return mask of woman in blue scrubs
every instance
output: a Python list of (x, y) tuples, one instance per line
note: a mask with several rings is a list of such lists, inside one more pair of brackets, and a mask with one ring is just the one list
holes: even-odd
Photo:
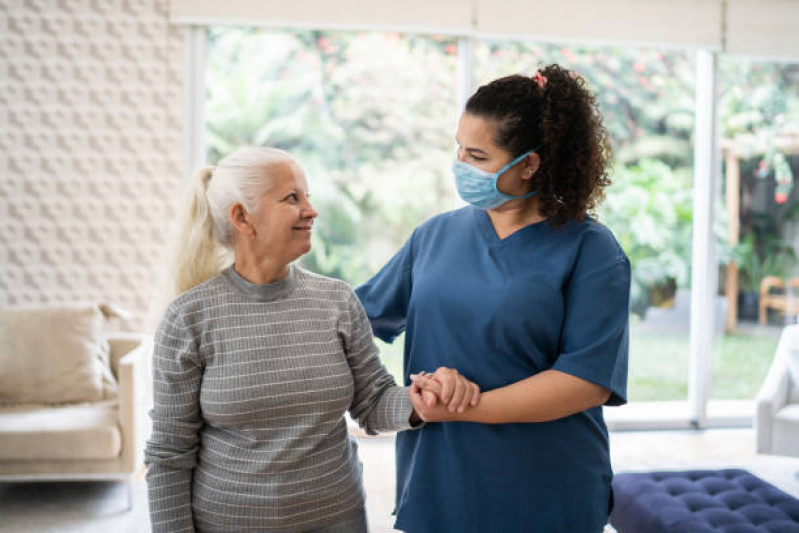
[[(378, 337), (389, 342), (405, 330), (404, 381), (412, 386), (414, 407), (425, 421), (444, 421), (397, 435), (396, 528), (410, 533), (475, 532), (599, 533), (603, 529), (612, 504), (608, 435), (601, 406), (626, 403), (630, 263), (611, 232), (590, 215), (601, 202), (608, 180), (609, 151), (607, 137), (595, 99), (579, 75), (552, 64), (530, 77), (509, 75), (481, 87), (469, 100), (457, 128), (457, 156), (453, 166), (456, 189), (469, 206), (433, 217), (415, 230), (403, 247), (375, 277), (356, 290)], [(446, 396), (436, 403), (423, 401), (421, 392), (436, 389), (435, 376), (415, 376), (442, 366), (454, 368), (482, 389), (479, 405), (462, 410), (450, 408)]]

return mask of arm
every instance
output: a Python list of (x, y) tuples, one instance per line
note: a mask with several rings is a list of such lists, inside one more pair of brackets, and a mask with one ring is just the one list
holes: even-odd
[(543, 422), (559, 419), (603, 404), (610, 398), (610, 391), (600, 386), (565, 373), (554, 370), (547, 370), (528, 378), (504, 387), (482, 393), (478, 404), (463, 411), (453, 413), (440, 404), (430, 408), (421, 398), (424, 377), (417, 379), (411, 389), (411, 402), (421, 419), (428, 421), (465, 421), (489, 424)]
[(408, 388), (397, 386), (394, 379), (380, 361), (368, 319), (360, 303), (354, 293), (348, 289), (345, 310), (339, 328), (347, 360), (351, 369), (354, 382), (354, 397), (349, 410), (352, 416), (370, 436), (381, 432), (402, 430), (411, 428), (411, 418), (413, 411), (410, 401)]
[(150, 518), (153, 533), (194, 532), (191, 483), (199, 442), (198, 433), (202, 425), (199, 404), (199, 397), (202, 369), (197, 352), (196, 342), (185, 327), (179, 314), (170, 309), (159, 326), (154, 340), (153, 369), (154, 405), (150, 413), (152, 420), (152, 434), (145, 447)]

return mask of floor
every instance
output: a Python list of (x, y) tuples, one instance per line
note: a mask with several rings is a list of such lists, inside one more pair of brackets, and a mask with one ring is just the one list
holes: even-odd
[[(614, 472), (635, 471), (743, 468), (770, 482), (779, 488), (799, 498), (799, 458), (794, 458), (759, 455), (755, 453), (755, 435), (753, 429), (716, 429), (703, 431), (684, 430), (680, 431), (619, 431), (611, 433), (611, 454)], [(395, 531), (391, 528), (393, 522), (389, 513), (393, 507), (394, 484), (393, 457), (393, 440), (383, 438), (372, 438), (359, 441), (359, 448), (365, 471), (364, 481), (368, 498), (367, 506), (372, 533), (383, 533)]]
[[(116, 483), (68, 483), (0, 484), (0, 533), (145, 533), (150, 530), (147, 523), (146, 486), (142, 478), (135, 482), (135, 502), (133, 511), (126, 511), (126, 494), (124, 485)], [(707, 468), (712, 469), (738, 467), (746, 469), (799, 498), (799, 459), (754, 454), (755, 438), (753, 429), (715, 429), (704, 431), (619, 431), (611, 433), (612, 459), (616, 472)], [(364, 467), (364, 481), (368, 498), (367, 506), (372, 533), (391, 533), (394, 484), (393, 453), (393, 438), (369, 438), (359, 440), (359, 450)]]

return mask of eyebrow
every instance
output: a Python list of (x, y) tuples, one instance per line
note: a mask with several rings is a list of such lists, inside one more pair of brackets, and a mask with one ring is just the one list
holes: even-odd
[(482, 154), (484, 155), (488, 155), (488, 153), (483, 150), (479, 148), (476, 148), (464, 147), (456, 137), (455, 139), (459, 146), (460, 146), (464, 149), (471, 154), (476, 153)]

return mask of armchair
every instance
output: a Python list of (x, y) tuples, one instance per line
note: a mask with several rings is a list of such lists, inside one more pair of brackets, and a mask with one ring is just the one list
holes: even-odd
[(141, 366), (147, 345), (147, 336), (130, 333), (117, 333), (108, 336), (110, 351), (109, 363), (118, 385), (118, 399), (93, 402), (60, 404), (56, 405), (32, 404), (0, 406), (0, 482), (60, 481), (75, 480), (119, 480), (128, 482), (128, 508), (132, 507), (132, 478), (142, 463), (141, 456), (142, 444), (137, 426), (140, 417), (137, 411), (138, 390), (143, 380)]
[(756, 399), (755, 427), (757, 452), (762, 453), (780, 455), (799, 456), (799, 325), (790, 325), (783, 330), (774, 359)]

